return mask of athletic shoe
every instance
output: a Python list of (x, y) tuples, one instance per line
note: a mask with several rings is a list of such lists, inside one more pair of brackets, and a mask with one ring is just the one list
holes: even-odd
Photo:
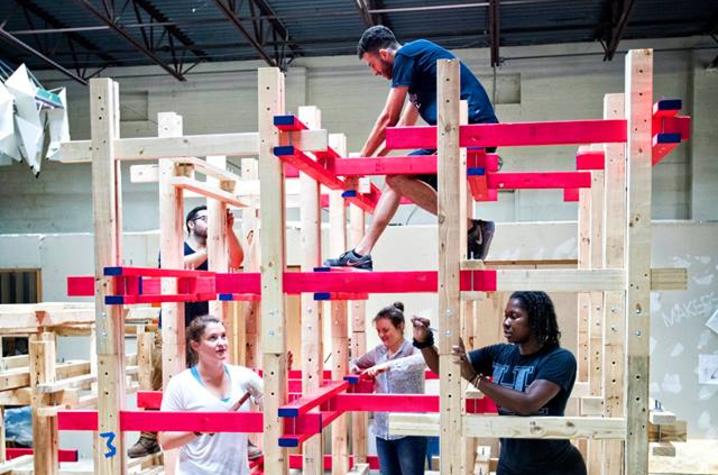
[(370, 254), (362, 256), (355, 253), (354, 250), (348, 250), (335, 259), (328, 259), (324, 261), (324, 265), (330, 267), (350, 267), (369, 271), (373, 270), (373, 262)]

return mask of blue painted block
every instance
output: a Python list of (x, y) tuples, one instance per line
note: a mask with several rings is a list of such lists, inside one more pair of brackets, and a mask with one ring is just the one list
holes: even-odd
[(124, 300), (123, 296), (114, 295), (110, 295), (105, 297), (105, 304), (108, 305), (122, 305), (124, 304)]
[(122, 275), (122, 267), (112, 266), (108, 267), (104, 267), (104, 275), (107, 276), (118, 276)]
[(290, 126), (294, 124), (295, 122), (295, 116), (290, 114), (288, 115), (280, 115), (274, 116), (274, 122), (273, 122), (275, 126)]
[(670, 110), (680, 110), (682, 107), (682, 99), (660, 99), (657, 103), (657, 108), (659, 111)]
[(233, 300), (233, 296), (232, 294), (220, 293), (218, 297), (220, 301), (231, 301)]
[(276, 156), (294, 155), (294, 146), (290, 145), (286, 146), (278, 146), (274, 147), (273, 152), (275, 156)]
[(344, 376), (344, 380), (350, 383), (351, 384), (357, 384), (359, 381), (360, 377), (357, 375), (346, 375), (348, 376)]
[(656, 142), (660, 144), (664, 144), (679, 143), (681, 142), (681, 133), (659, 133), (656, 138)]
[(279, 446), (282, 447), (289, 448), (298, 447), (298, 439), (294, 438), (280, 438), (279, 441)]
[(346, 190), (341, 194), (342, 198), (352, 198), (357, 196), (357, 191), (355, 190)]
[(317, 301), (325, 301), (330, 300), (330, 293), (326, 292), (318, 292), (314, 293), (314, 300)]
[(312, 270), (315, 272), (330, 272), (331, 268), (332, 267), (321, 266), (320, 267), (316, 267)]
[(481, 176), (485, 175), (485, 169), (483, 168), (468, 168), (467, 171), (467, 176)]

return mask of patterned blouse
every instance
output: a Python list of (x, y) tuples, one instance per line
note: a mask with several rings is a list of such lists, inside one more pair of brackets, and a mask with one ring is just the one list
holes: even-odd
[[(404, 339), (400, 349), (394, 354), (390, 356), (388, 348), (380, 344), (359, 358), (352, 360), (351, 369), (356, 372), (390, 361), (390, 369), (376, 377), (375, 386), (375, 393), (391, 394), (424, 394), (424, 382), (425, 362), (420, 350), (416, 349), (409, 340)], [(393, 436), (389, 434), (388, 418), (389, 412), (374, 412), (374, 418), (373, 431), (374, 435), (385, 440), (399, 439), (405, 436)]]

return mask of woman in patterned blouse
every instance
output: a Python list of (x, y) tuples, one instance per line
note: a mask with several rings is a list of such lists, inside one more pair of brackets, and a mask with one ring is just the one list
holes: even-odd
[[(420, 394), (424, 393), (424, 379), (425, 363), (420, 351), (413, 347), (412, 343), (404, 337), (405, 323), (403, 303), (397, 302), (380, 310), (373, 321), (382, 343), (362, 356), (352, 361), (352, 371), (375, 379), (375, 391), (379, 393)], [(381, 471), (381, 475), (413, 475), (423, 474), (427, 443), (426, 437), (414, 436), (397, 436), (389, 434), (388, 421), (388, 412), (375, 412), (372, 430), (375, 436)]]

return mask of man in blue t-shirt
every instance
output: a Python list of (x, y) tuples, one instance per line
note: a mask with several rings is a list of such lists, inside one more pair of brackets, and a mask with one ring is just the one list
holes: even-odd
[[(360, 153), (362, 157), (387, 154), (383, 144), (388, 127), (414, 125), (419, 116), (430, 125), (436, 125), (437, 113), (436, 61), (442, 59), (456, 59), (453, 54), (436, 44), (426, 40), (417, 40), (403, 45), (399, 44), (392, 31), (384, 26), (374, 26), (364, 32), (358, 44), (358, 56), (375, 74), (391, 81), (391, 88), (385, 105)], [(386, 175), (386, 185), (375, 209), (374, 218), (365, 235), (355, 248), (347, 251), (337, 258), (324, 261), (327, 266), (353, 267), (368, 270), (374, 269), (370, 252), (396, 212), (402, 197), (406, 197), (419, 206), (432, 214), (437, 215), (437, 176), (431, 175)], [(460, 67), (461, 90), (460, 97), (468, 102), (470, 123), (494, 123), (498, 122), (485, 89), (463, 62)], [(485, 259), (495, 228), (493, 222), (480, 220), (468, 220), (468, 248), (469, 258)], [(415, 150), (411, 155), (432, 155), (436, 150)], [(407, 95), (410, 103), (405, 106)]]

